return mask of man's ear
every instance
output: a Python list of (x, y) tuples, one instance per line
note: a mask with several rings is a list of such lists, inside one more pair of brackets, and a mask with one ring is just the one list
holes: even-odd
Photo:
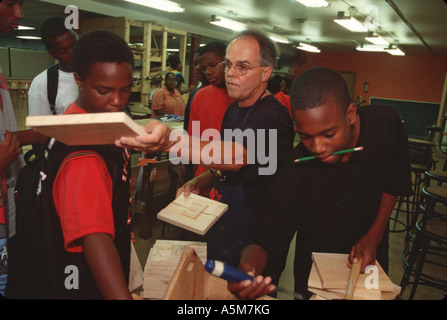
[(264, 67), (264, 69), (262, 75), (262, 81), (265, 82), (263, 81), (268, 81), (270, 78), (273, 72), (273, 67), (269, 66), (268, 67)]
[(354, 124), (357, 118), (357, 106), (355, 103), (351, 103), (348, 107), (346, 111), (346, 117), (350, 125)]

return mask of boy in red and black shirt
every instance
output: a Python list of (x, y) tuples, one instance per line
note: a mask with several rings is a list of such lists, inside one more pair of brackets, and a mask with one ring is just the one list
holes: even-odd
[[(7, 298), (80, 299), (132, 299), (128, 286), (130, 258), (130, 223), (129, 214), (130, 192), (130, 155), (129, 150), (110, 145), (90, 146), (68, 146), (56, 141), (51, 141), (48, 146), (45, 161), (47, 170), (42, 181), (42, 217), (36, 227), (40, 230), (39, 243), (35, 243), (35, 250), (40, 253), (33, 263), (34, 282), (25, 290), (19, 286), (19, 280), (9, 282)], [(121, 112), (126, 105), (131, 92), (132, 80), (133, 56), (125, 41), (111, 32), (103, 31), (96, 31), (83, 35), (74, 47), (72, 61), (75, 71), (75, 77), (79, 90), (79, 98), (66, 109), (65, 114), (78, 113)], [(67, 283), (71, 275), (70, 270), (76, 270), (76, 286)], [(18, 254), (10, 248), (10, 260)]]

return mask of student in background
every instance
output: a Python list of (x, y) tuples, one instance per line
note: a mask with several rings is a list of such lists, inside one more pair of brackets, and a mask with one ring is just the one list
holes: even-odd
[(183, 67), (183, 65), (181, 61), (176, 54), (173, 54), (168, 57), (168, 61), (167, 61), (169, 68), (170, 68), (168, 72), (173, 72), (176, 77), (176, 81), (175, 88), (183, 95), (188, 93), (192, 90), (196, 87), (192, 85), (185, 89), (183, 88), (185, 83), (185, 80), (182, 73)]
[(290, 99), (289, 95), (283, 94), (285, 93), (281, 91), (282, 84), (281, 86), (281, 82), (277, 77), (273, 77), (269, 80), (268, 84), (268, 88), (269, 92), (283, 104), (288, 110), (292, 119), (293, 119), (293, 117), (290, 104)]
[[(78, 95), (78, 88), (75, 81), (73, 68), (71, 63), (72, 49), (76, 40), (78, 39), (78, 35), (72, 29), (68, 30), (65, 26), (65, 18), (54, 17), (46, 20), (42, 25), (41, 32), (42, 40), (51, 58), (58, 60), (57, 64), (42, 72), (34, 78), (29, 89), (28, 100), (29, 116), (42, 115), (62, 114), (69, 105), (75, 101)], [(51, 96), (48, 91), (48, 87), (55, 88), (55, 95)]]
[[(15, 214), (14, 189), (17, 175), (24, 164), (20, 141), (12, 131), (17, 131), (17, 126), (11, 99), (3, 72), (0, 65), (0, 297), (5, 296), (6, 288), (8, 277), (8, 239), (15, 235)], [(24, 0), (14, 0), (6, 1), (0, 1), (0, 33), (10, 33), (19, 26), (20, 20), (24, 18), (21, 6)]]
[[(223, 117), (227, 109), (235, 100), (229, 96), (226, 88), (225, 79), (224, 67), (222, 63), (224, 60), (226, 49), (226, 44), (217, 40), (216, 42), (211, 42), (202, 47), (201, 54), (201, 67), (203, 70), (206, 78), (210, 85), (198, 92), (192, 103), (189, 121), (188, 134), (201, 136), (204, 130), (212, 128), (220, 131)], [(195, 177), (209, 169), (201, 166), (197, 166), (194, 172)]]
[(152, 96), (151, 101), (151, 108), (154, 113), (153, 113), (152, 117), (157, 116), (162, 116), (166, 114), (171, 115), (184, 116), (185, 109), (185, 105), (182, 98), (180, 92), (175, 88), (176, 80), (175, 73), (169, 72), (165, 76), (165, 85), (161, 88), (157, 89)]
[[(326, 68), (313, 68), (301, 74), (294, 82), (291, 89), (291, 103), (297, 130), (302, 141), (295, 149), (288, 166), (275, 177), (276, 181), (267, 201), (263, 203), (256, 215), (249, 243), (242, 254), (239, 268), (256, 276), (256, 280), (230, 284), (229, 289), (241, 297), (251, 298), (271, 292), (274, 288), (271, 281), (277, 282), (284, 268), (290, 243), (295, 233), (297, 233), (294, 265), (295, 291), (308, 298), (307, 283), (312, 264), (311, 253), (317, 252), (349, 253), (347, 264), (355, 263), (362, 257), (361, 271), (377, 260), (387, 273), (388, 267), (388, 222), (398, 196), (407, 196), (411, 194), (411, 179), (408, 140), (399, 115), (390, 107), (378, 105), (359, 109), (352, 103), (345, 80), (336, 71)], [(363, 150), (358, 152), (333, 155), (334, 152), (362, 146)], [(300, 163), (293, 160), (311, 155), (317, 159)]]

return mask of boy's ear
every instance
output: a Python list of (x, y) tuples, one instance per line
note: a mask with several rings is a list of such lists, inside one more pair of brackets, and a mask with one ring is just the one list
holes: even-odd
[(355, 103), (351, 103), (348, 107), (346, 111), (346, 117), (348, 121), (349, 124), (351, 125), (355, 123), (357, 116), (356, 118), (357, 112), (357, 106)]
[(80, 76), (75, 72), (74, 75), (75, 81), (77, 84), (77, 85), (80, 92), (83, 87), (83, 85), (84, 85), (82, 80)]

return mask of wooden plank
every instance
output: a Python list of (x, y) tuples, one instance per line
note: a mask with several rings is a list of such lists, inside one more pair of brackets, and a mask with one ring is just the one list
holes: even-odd
[(26, 125), (36, 131), (47, 136), (51, 137), (68, 145), (94, 145), (113, 144), (116, 139), (125, 136), (132, 137), (145, 134), (144, 129), (136, 123), (124, 112), (107, 112), (103, 113), (69, 114), (60, 115), (42, 116), (28, 116), (26, 120)]
[[(322, 282), (323, 289), (346, 289), (350, 271), (350, 269), (347, 265), (348, 261), (348, 254), (324, 253), (316, 253), (312, 253), (312, 258), (316, 266), (316, 269)], [(387, 292), (393, 292), (395, 285), (391, 281), (378, 262), (374, 265), (378, 268), (379, 276), (379, 290)], [(360, 274), (356, 288), (361, 288), (365, 283), (369, 274)]]
[(205, 197), (194, 194), (190, 194), (187, 198), (182, 194), (157, 214), (157, 218), (161, 220), (199, 234), (203, 236), (228, 209), (228, 205)]

